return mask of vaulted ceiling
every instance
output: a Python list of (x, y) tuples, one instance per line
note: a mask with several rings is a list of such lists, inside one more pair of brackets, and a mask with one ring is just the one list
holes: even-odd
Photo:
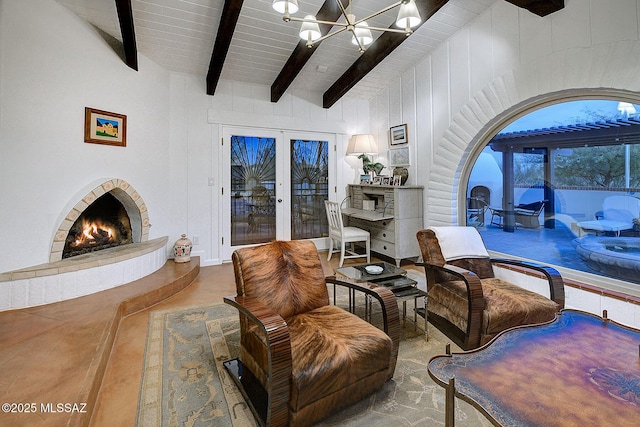
[[(361, 54), (351, 42), (351, 35), (347, 32), (329, 38), (310, 50), (298, 37), (299, 23), (283, 21), (281, 15), (273, 10), (270, 0), (57, 0), (79, 16), (112, 37), (123, 42), (125, 63), (137, 70), (137, 51), (168, 70), (201, 76), (206, 82), (208, 94), (214, 94), (220, 79), (270, 86), (272, 101), (276, 101), (287, 91), (309, 91), (323, 95), (323, 105), (328, 108), (347, 93), (352, 97), (371, 99), (391, 80), (437, 48), (442, 43), (497, 1), (506, 1), (542, 16), (562, 8), (565, 0), (416, 0), (424, 22), (409, 38), (399, 34), (374, 32), (374, 37), (381, 36)], [(353, 13), (358, 17), (367, 16), (391, 4), (393, 0), (353, 0)], [(300, 11), (295, 15), (318, 14), (326, 0), (299, 0)], [(394, 9), (369, 20), (369, 26), (390, 27), (398, 11)], [(331, 13), (335, 8), (335, 0), (327, 0), (324, 9)]]

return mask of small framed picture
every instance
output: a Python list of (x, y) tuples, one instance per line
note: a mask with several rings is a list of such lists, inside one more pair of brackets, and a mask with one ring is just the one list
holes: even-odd
[(382, 185), (390, 185), (391, 183), (391, 177), (387, 176), (383, 176), (385, 177), (382, 177)]
[(374, 177), (373, 182), (374, 185), (378, 185), (382, 184), (382, 177), (378, 175)]
[(388, 150), (389, 162), (389, 167), (404, 166), (410, 166), (410, 156), (408, 147), (402, 147), (400, 148), (392, 149)]
[(391, 147), (395, 146), (407, 144), (408, 140), (407, 139), (407, 124), (395, 126), (390, 128), (390, 137), (389, 141)]
[(86, 143), (101, 144), (126, 147), (126, 123), (127, 119), (126, 115), (118, 114), (86, 107), (85, 110), (85, 118), (84, 141)]
[(393, 186), (401, 186), (401, 177), (400, 175), (397, 175), (393, 176)]
[(360, 177), (360, 184), (370, 184), (371, 182), (371, 176), (368, 174), (361, 174)]

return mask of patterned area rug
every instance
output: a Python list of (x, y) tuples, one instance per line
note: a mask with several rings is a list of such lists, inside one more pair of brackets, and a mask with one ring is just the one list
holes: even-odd
[[(247, 405), (221, 363), (238, 355), (239, 332), (237, 311), (226, 304), (218, 304), (151, 312), (142, 382), (138, 407), (137, 426), (146, 427), (256, 426), (255, 421)], [(321, 422), (318, 426), (439, 426), (444, 425), (444, 389), (433, 382), (427, 373), (427, 363), (432, 356), (444, 353), (447, 338), (430, 325), (428, 342), (421, 329), (405, 321), (395, 376), (379, 392)], [(463, 401), (456, 400), (456, 426), (474, 427), (491, 425), (478, 411)], [(407, 306), (407, 313), (413, 313), (413, 307)], [(453, 344), (452, 351), (460, 351)]]

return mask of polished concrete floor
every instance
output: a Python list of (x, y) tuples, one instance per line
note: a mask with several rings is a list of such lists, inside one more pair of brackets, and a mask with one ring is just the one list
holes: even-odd
[[(202, 267), (192, 261), (181, 265), (168, 260), (161, 270), (136, 282), (80, 298), (43, 306), (0, 313), (0, 403), (14, 403), (12, 408), (3, 406), (0, 415), (0, 426), (135, 426), (150, 311), (220, 303), (224, 296), (236, 294), (232, 264)], [(326, 274), (332, 276), (340, 258), (335, 256), (330, 262), (326, 262), (326, 251), (319, 254)], [(68, 410), (56, 411), (58, 403), (76, 405)], [(345, 260), (345, 265), (360, 263), (363, 259)], [(419, 269), (411, 264), (406, 264), (405, 269)]]
[[(149, 315), (149, 311), (205, 304), (221, 303), (224, 296), (235, 295), (235, 283), (231, 263), (218, 266), (202, 267), (196, 280), (187, 288), (174, 296), (155, 306), (124, 318), (120, 325), (112, 353), (107, 368), (91, 423), (92, 426), (134, 426), (137, 412), (138, 396), (141, 379)], [(321, 252), (320, 255), (326, 275), (333, 275), (338, 263), (339, 257), (333, 256), (330, 262), (326, 261), (327, 252)], [(362, 263), (362, 259), (345, 260), (344, 266)], [(403, 264), (401, 268), (423, 270), (411, 264)], [(423, 282), (418, 286), (424, 286)]]
[(126, 317), (121, 321), (91, 421), (91, 426), (134, 426), (137, 412), (138, 396), (142, 373), (149, 316), (150, 311), (204, 304), (213, 304), (222, 302), (224, 296), (235, 294), (235, 285), (232, 264), (224, 264), (220, 266), (201, 267), (199, 275), (190, 286), (159, 304)]

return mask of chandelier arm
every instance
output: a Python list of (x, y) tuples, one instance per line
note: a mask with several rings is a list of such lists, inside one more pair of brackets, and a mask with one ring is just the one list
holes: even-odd
[(308, 22), (312, 23), (325, 24), (333, 26), (338, 26), (347, 27), (348, 25), (347, 23), (319, 20), (313, 20), (295, 17), (291, 16), (290, 19), (291, 21), (300, 22)]
[(354, 25), (370, 19), (373, 18), (390, 10), (401, 5), (403, 3), (402, 1), (398, 1), (398, 2), (386, 7), (383, 9), (368, 16), (364, 18), (358, 19), (354, 24)]
[[(343, 15), (348, 26), (350, 23), (349, 24), (348, 14), (341, 0), (336, 0)], [(350, 10), (351, 8), (351, 0), (350, 0), (349, 5)]]
[(314, 41), (313, 42), (314, 45), (326, 39), (338, 34), (347, 30), (346, 26), (344, 27), (339, 29), (331, 33), (329, 33), (319, 38)]
[(367, 27), (367, 29), (372, 30), (374, 30), (384, 32), (390, 32), (406, 34), (412, 34), (413, 32), (414, 31), (409, 28), (409, 30), (405, 29), (388, 28), (376, 27)]

